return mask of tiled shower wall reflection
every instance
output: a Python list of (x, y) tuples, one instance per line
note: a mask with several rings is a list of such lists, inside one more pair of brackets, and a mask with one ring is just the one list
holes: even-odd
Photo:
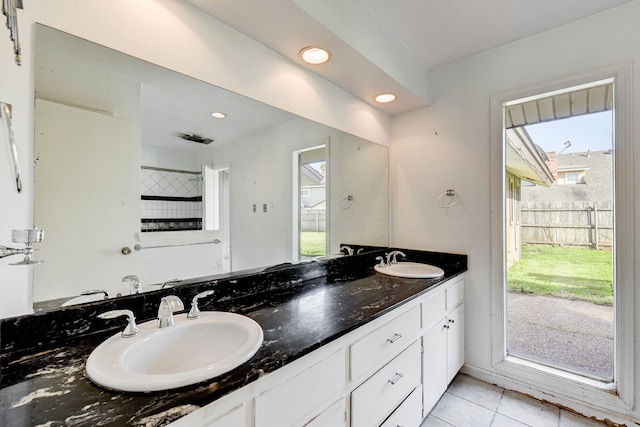
[(141, 193), (142, 197), (141, 204), (142, 231), (161, 231), (198, 230), (202, 228), (202, 205), (201, 186), (202, 174), (198, 171), (188, 171), (142, 166), (140, 171)]

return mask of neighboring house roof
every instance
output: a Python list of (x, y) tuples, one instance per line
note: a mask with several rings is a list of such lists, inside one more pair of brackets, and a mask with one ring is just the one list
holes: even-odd
[(318, 185), (324, 183), (324, 177), (319, 171), (307, 164), (303, 164), (300, 169), (301, 173), (301, 183), (306, 186), (311, 185)]
[[(301, 193), (301, 199), (300, 197), (301, 204), (304, 209), (319, 209), (318, 205), (325, 202), (326, 198), (326, 187), (325, 183), (320, 185), (302, 186), (300, 190), (305, 190), (305, 193)], [(323, 209), (325, 208), (321, 207)]]
[(543, 186), (550, 186), (554, 181), (554, 177), (546, 162), (548, 158), (544, 150), (533, 142), (528, 133), (524, 127), (517, 127), (515, 128), (506, 129), (505, 134), (506, 144), (506, 167), (508, 171), (517, 177)]
[[(561, 185), (557, 182), (549, 188), (537, 186), (522, 186), (522, 200), (533, 201), (584, 201), (597, 202), (603, 204), (610, 204), (613, 197), (613, 158), (611, 149), (606, 151), (591, 151), (575, 153), (564, 153), (557, 155), (553, 153), (549, 153), (552, 163), (549, 167), (556, 170), (559, 175), (565, 172), (584, 172), (584, 177), (582, 183)], [(557, 156), (557, 160), (553, 166), (554, 160)]]
[(326, 209), (326, 200), (324, 200), (310, 207), (310, 209), (317, 210), (322, 210)]

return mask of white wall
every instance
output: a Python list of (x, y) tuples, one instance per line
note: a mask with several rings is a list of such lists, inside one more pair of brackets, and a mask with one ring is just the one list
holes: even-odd
[[(356, 244), (380, 246), (387, 246), (389, 242), (388, 232), (389, 216), (388, 200), (389, 200), (388, 150), (380, 145), (364, 142), (359, 138), (345, 134), (332, 135), (329, 153), (329, 210), (330, 234), (328, 254), (338, 254), (340, 244)], [(346, 200), (348, 196), (352, 196), (352, 201)]]
[[(230, 164), (232, 267), (233, 271), (292, 261), (293, 217), (292, 195), (293, 191), (293, 152), (329, 143), (329, 202), (330, 244), (329, 253), (338, 253), (340, 242), (360, 243), (386, 245), (388, 241), (388, 223), (387, 206), (388, 182), (386, 171), (387, 148), (304, 119), (293, 119), (233, 142), (213, 147), (210, 157), (201, 156), (201, 163)], [(349, 209), (340, 209), (340, 200), (349, 194), (354, 196), (353, 206)], [(267, 204), (267, 213), (263, 212), (263, 204)], [(256, 204), (257, 211), (253, 213), (253, 204)]]
[[(490, 95), (562, 77), (631, 59), (640, 61), (640, 33), (637, 26), (637, 18), (640, 14), (640, 2), (636, 2), (581, 21), (483, 53), (433, 71), (431, 77), (431, 107), (394, 118), (392, 131), (391, 161), (392, 215), (392, 242), (394, 246), (462, 253), (469, 255), (469, 270), (466, 276), (466, 305), (466, 365), (481, 371), (492, 372), (491, 357), (491, 218)], [(448, 188), (456, 189), (459, 203), (449, 209), (439, 208), (437, 197)], [(639, 71), (636, 66), (633, 77), (635, 84), (633, 96), (636, 105), (640, 105)], [(639, 120), (633, 120), (634, 131), (637, 135)], [(635, 163), (637, 172), (639, 163), (636, 155)], [(636, 371), (640, 365), (636, 360)]]
[[(390, 144), (390, 118), (344, 91), (299, 67), (270, 50), (202, 13), (191, 5), (172, 0), (141, 0), (133, 2), (125, 0), (33, 0), (24, 3), (25, 10), (18, 10), (18, 22), (23, 55), (21, 68), (15, 65), (8, 30), (3, 26), (0, 31), (0, 101), (14, 104), (14, 126), (24, 179), (24, 193), (18, 195), (13, 187), (5, 138), (1, 138), (4, 148), (0, 149), (0, 195), (3, 207), (0, 211), (0, 244), (9, 245), (10, 230), (32, 226), (33, 71), (35, 21), (217, 85), (305, 117), (383, 144)], [(0, 260), (0, 318), (31, 311), (30, 267), (7, 267), (14, 257)]]

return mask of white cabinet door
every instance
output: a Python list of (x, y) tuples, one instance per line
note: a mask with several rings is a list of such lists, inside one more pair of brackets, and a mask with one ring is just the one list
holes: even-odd
[(307, 417), (312, 417), (316, 408), (340, 395), (345, 384), (346, 374), (345, 353), (341, 349), (320, 362), (306, 369), (263, 393), (255, 398), (255, 427), (291, 426), (296, 425)]
[(447, 315), (447, 383), (449, 383), (464, 364), (464, 305), (459, 305), (457, 308)]
[(447, 330), (444, 317), (422, 336), (423, 343), (423, 397), (424, 411), (423, 416), (426, 416), (436, 404), (442, 395), (446, 390), (448, 384), (447, 375)]

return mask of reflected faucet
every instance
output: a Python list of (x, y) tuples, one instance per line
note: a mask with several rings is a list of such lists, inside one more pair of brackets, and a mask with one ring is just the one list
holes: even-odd
[(158, 328), (163, 328), (175, 325), (174, 324), (173, 315), (174, 311), (179, 311), (184, 310), (184, 305), (180, 298), (174, 295), (170, 295), (162, 298), (158, 309), (158, 313), (157, 317), (158, 321)]
[(350, 256), (354, 254), (354, 250), (350, 247), (345, 245), (340, 247), (340, 252), (346, 252), (344, 253), (348, 256)]
[(106, 290), (102, 289), (96, 289), (92, 290), (88, 290), (81, 293), (80, 295), (83, 296), (98, 294), (102, 293), (103, 295), (104, 293), (104, 299), (108, 299), (109, 296)]
[(182, 282), (183, 279), (175, 278), (176, 279), (172, 279), (164, 281), (160, 286), (163, 288), (173, 286), (175, 286), (175, 284)]
[(142, 293), (142, 286), (139, 279), (136, 275), (128, 275), (122, 278), (122, 282), (129, 282), (130, 286), (130, 294), (138, 294)]

